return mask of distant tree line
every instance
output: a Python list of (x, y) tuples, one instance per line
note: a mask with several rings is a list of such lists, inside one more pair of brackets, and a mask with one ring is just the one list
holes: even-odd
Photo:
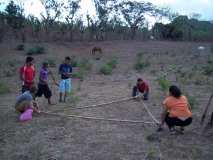
[[(94, 1), (97, 17), (93, 17), (87, 13), (86, 18), (86, 22), (84, 22), (82, 17), (77, 14), (80, 8), (80, 0), (67, 0), (63, 1), (55, 0), (40, 0), (44, 8), (44, 11), (41, 15), (41, 19), (32, 15), (26, 16), (24, 10), (24, 3), (16, 3), (14, 1), (10, 1), (7, 5), (4, 11), (0, 12), (0, 41), (10, 39), (12, 38), (20, 40), (23, 42), (28, 41), (80, 41), (87, 41), (121, 40), (138, 39), (142, 40), (147, 39), (152, 35), (157, 39), (182, 40), (212, 40), (213, 34), (213, 23), (206, 21), (199, 21), (193, 18), (189, 19), (185, 16), (178, 16), (174, 14), (167, 8), (160, 8), (148, 2), (139, 2), (128, 0), (92, 0)], [(172, 19), (172, 23), (168, 24), (156, 23), (150, 31), (148, 22), (146, 18), (147, 16), (161, 19), (160, 18), (164, 17)]]
[(175, 18), (174, 19), (170, 24), (155, 23), (154, 27), (152, 28), (152, 32), (156, 39), (171, 40), (180, 40), (187, 41), (185, 40), (192, 41), (212, 41), (213, 39), (213, 23), (209, 21), (200, 21), (194, 18), (189, 18), (186, 16), (179, 16)]

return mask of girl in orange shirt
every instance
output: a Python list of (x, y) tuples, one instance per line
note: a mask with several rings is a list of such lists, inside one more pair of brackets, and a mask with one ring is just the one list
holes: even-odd
[(179, 133), (183, 133), (184, 129), (184, 127), (190, 125), (192, 121), (192, 117), (191, 108), (186, 97), (182, 95), (181, 91), (180, 90), (177, 86), (170, 86), (169, 91), (169, 95), (163, 102), (163, 111), (161, 117), (161, 124), (158, 130), (158, 131), (162, 130), (162, 126), (164, 125), (164, 121), (166, 123), (169, 129), (172, 133), (174, 133), (178, 130), (175, 130), (175, 126), (180, 126), (180, 130)]

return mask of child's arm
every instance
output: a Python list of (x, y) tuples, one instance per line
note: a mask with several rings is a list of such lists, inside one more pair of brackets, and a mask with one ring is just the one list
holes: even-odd
[(33, 101), (32, 103), (32, 107), (33, 111), (37, 112), (35, 113), (40, 113), (39, 107), (37, 102)]

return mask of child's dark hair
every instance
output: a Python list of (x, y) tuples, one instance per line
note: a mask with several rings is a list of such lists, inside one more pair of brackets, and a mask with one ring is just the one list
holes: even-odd
[(34, 59), (35, 58), (29, 56), (27, 57), (26, 58), (26, 63), (32, 62)]
[(64, 60), (70, 60), (72, 59), (68, 56), (64, 58), (66, 59)]
[(31, 86), (30, 89), (30, 93), (36, 93), (37, 91), (37, 90), (36, 86)]
[(169, 90), (170, 94), (176, 98), (179, 98), (182, 94), (180, 90), (177, 86), (173, 85), (171, 86), (170, 86)]
[(47, 62), (43, 62), (43, 67), (48, 67), (49, 63)]
[(142, 78), (138, 78), (137, 81), (138, 82), (142, 82), (144, 80)]

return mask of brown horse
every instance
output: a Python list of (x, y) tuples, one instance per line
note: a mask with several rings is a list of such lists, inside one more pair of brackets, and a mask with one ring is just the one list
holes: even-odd
[(102, 48), (100, 47), (93, 47), (92, 50), (91, 54), (96, 57), (94, 58), (97, 60), (99, 60), (100, 59), (103, 53)]

